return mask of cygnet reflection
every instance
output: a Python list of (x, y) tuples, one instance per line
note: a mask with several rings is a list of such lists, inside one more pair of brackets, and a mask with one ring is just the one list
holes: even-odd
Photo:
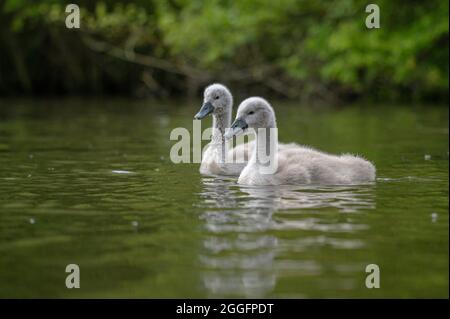
[[(340, 232), (355, 233), (367, 229), (367, 225), (359, 224), (348, 218), (344, 220), (330, 220), (328, 215), (320, 215), (324, 208), (331, 208), (336, 214), (345, 213), (350, 216), (361, 211), (376, 208), (372, 186), (294, 186), (258, 187), (237, 185), (234, 178), (203, 177), (203, 191), (199, 195), (201, 199), (199, 204), (204, 210), (200, 217), (203, 221), (208, 234), (203, 241), (203, 249), (199, 257), (201, 264), (205, 267), (202, 278), (203, 284), (212, 297), (266, 297), (275, 289), (278, 276), (286, 270), (300, 272), (303, 276), (320, 274), (322, 266), (313, 260), (294, 261), (276, 257), (291, 251), (300, 252), (316, 246), (326, 245), (337, 248), (352, 249), (363, 246), (364, 242), (355, 236), (354, 239), (343, 239), (332, 235)], [(289, 239), (275, 235), (281, 231), (296, 232), (294, 239), (290, 233)]]

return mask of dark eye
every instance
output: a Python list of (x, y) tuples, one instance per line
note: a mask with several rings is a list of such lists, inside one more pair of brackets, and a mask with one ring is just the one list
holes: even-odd
[(248, 115), (250, 115), (254, 114), (254, 111), (250, 111), (249, 110)]
[(214, 100), (215, 98), (216, 100), (219, 99), (219, 96), (215, 96)]

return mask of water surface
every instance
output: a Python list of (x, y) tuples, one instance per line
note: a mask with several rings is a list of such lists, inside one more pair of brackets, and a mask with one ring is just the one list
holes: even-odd
[[(237, 184), (235, 178), (202, 176), (198, 172), (198, 164), (173, 164), (168, 155), (173, 142), (169, 140), (170, 131), (177, 126), (192, 129), (192, 117), (198, 106), (196, 102), (139, 102), (118, 100), (54, 100), (50, 101), (0, 100), (0, 297), (284, 297), (291, 298), (328, 297), (448, 297), (448, 258), (449, 254), (448, 111), (447, 107), (382, 105), (333, 108), (316, 108), (290, 103), (274, 103), (278, 116), (280, 142), (300, 142), (333, 153), (350, 152), (364, 155), (376, 164), (379, 173), (376, 183), (368, 185), (322, 186), (243, 187)], [(65, 266), (72, 263), (79, 264), (81, 271), (81, 288), (69, 290), (65, 286)], [(367, 289), (365, 266), (377, 263), (381, 272), (381, 289)], [(205, 129), (212, 122), (209, 118), (202, 124)]]

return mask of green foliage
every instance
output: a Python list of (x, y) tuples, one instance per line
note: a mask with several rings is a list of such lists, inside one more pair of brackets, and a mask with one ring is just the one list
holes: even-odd
[[(108, 92), (120, 87), (122, 93), (135, 93), (140, 86), (147, 92), (185, 93), (199, 88), (211, 81), (225, 81), (243, 88), (248, 87), (259, 93), (266, 90), (294, 98), (337, 97), (341, 98), (366, 97), (377, 99), (448, 100), (448, 2), (439, 0), (419, 1), (377, 1), (381, 11), (381, 28), (368, 30), (365, 25), (367, 2), (359, 0), (334, 1), (288, 0), (273, 1), (257, 0), (232, 1), (228, 0), (194, 1), (183, 0), (123, 1), (82, 1), (78, 3), (82, 9), (82, 29), (75, 33), (64, 28), (65, 12), (62, 2), (48, 0), (30, 3), (22, 0), (5, 0), (1, 13), (3, 26), (14, 37), (20, 38), (25, 57), (34, 49), (45, 50), (58, 57), (76, 43), (79, 47), (68, 56), (76, 56), (79, 62), (61, 83), (60, 91), (78, 93), (103, 91)], [(35, 92), (36, 82), (33, 58), (24, 57), (23, 68), (28, 70), (30, 90)], [(20, 92), (25, 86), (20, 80), (13, 84), (0, 77), (0, 92), (6, 93), (12, 88)], [(71, 63), (63, 58), (48, 59), (38, 67), (51, 69), (64, 68), (60, 63)], [(99, 50), (85, 39), (95, 40), (112, 50)], [(19, 61), (2, 65), (2, 69), (18, 68)], [(18, 60), (9, 48), (9, 60)], [(32, 39), (35, 33), (43, 35), (41, 40)], [(0, 41), (0, 47), (11, 48), (5, 41)], [(53, 45), (61, 49), (52, 52)], [(100, 55), (103, 63), (97, 64)]]

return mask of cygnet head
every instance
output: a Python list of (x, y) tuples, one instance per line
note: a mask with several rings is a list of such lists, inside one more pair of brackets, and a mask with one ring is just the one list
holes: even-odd
[(275, 114), (273, 109), (269, 103), (265, 99), (258, 97), (252, 97), (246, 99), (239, 105), (235, 121), (233, 122), (229, 131), (225, 135), (226, 138), (231, 138), (231, 137), (239, 135), (244, 132), (249, 128), (253, 128), (256, 132), (260, 128), (272, 128), (276, 127), (276, 123)]
[(199, 111), (194, 118), (199, 120), (205, 117), (210, 114), (220, 115), (228, 112), (231, 113), (231, 109), (233, 101), (232, 95), (228, 89), (224, 85), (220, 84), (212, 84), (205, 89), (204, 93), (204, 97), (203, 104)]

